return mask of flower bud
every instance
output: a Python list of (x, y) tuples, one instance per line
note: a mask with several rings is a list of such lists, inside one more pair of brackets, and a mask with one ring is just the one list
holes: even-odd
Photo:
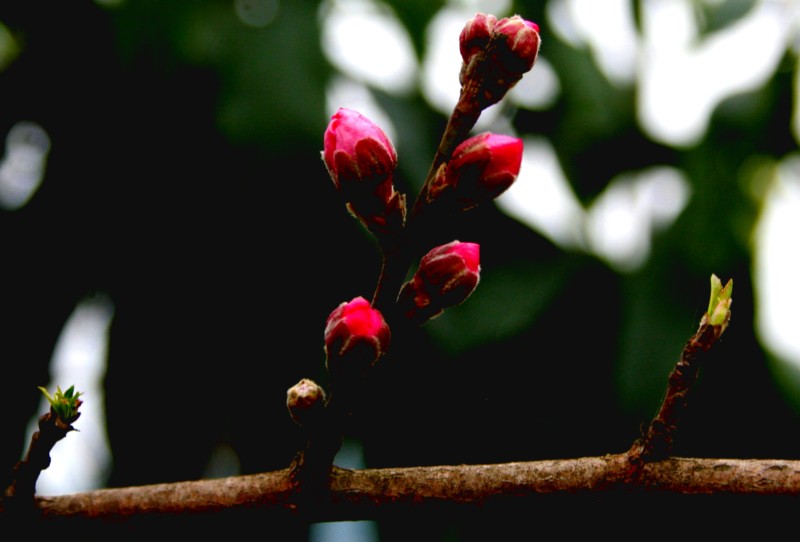
[(526, 20), (517, 15), (496, 20), (492, 16), (479, 13), (462, 28), (459, 44), (463, 61), (459, 75), (462, 88), (471, 88), (467, 94), (479, 108), (483, 109), (501, 100), (505, 95), (533, 66), (538, 55), (540, 44), (539, 28), (537, 24)]
[(333, 115), (324, 135), (323, 159), (337, 188), (347, 191), (354, 189), (352, 185), (358, 186), (360, 183), (372, 181), (384, 193), (386, 181), (391, 181), (392, 174), (397, 164), (396, 152), (390, 140), (380, 127), (358, 112), (347, 108), (339, 108), (337, 112)]
[(323, 389), (313, 381), (309, 379), (301, 379), (299, 382), (287, 390), (287, 405), (291, 418), (297, 423), (302, 426), (309, 426), (319, 419), (325, 407), (325, 394)]
[(420, 264), (412, 279), (404, 284), (398, 297), (398, 304), (406, 317), (421, 324), (441, 314), (444, 309), (457, 305), (465, 301), (478, 286), (480, 271), (479, 244), (456, 241), (434, 248), (420, 260)]
[(516, 179), (519, 173), (522, 159), (523, 143), (521, 139), (505, 135), (486, 132), (469, 138), (456, 147), (449, 162), (438, 172), (432, 182), (427, 195), (428, 201), (432, 202), (437, 199), (455, 201), (454, 205), (463, 211), (484, 202), (494, 199), (510, 187)]
[(392, 143), (380, 127), (356, 111), (345, 108), (340, 108), (332, 117), (324, 134), (323, 160), (334, 184), (346, 201), (348, 210), (368, 229), (374, 233), (396, 231), (403, 226), (405, 217), (405, 196), (394, 191), (393, 173), (397, 165), (397, 156)]
[(391, 337), (390, 330), (381, 313), (372, 307), (368, 301), (362, 297), (357, 297), (349, 302), (342, 303), (327, 318), (324, 339), (327, 366), (332, 376), (345, 375), (358, 376), (371, 367), (388, 349)]
[(495, 39), (500, 37), (504, 38), (506, 48), (497, 48), (497, 60), (502, 63), (508, 72), (522, 75), (532, 68), (538, 55), (540, 44), (539, 26), (535, 23), (525, 20), (518, 15), (498, 20), (493, 30)]
[(486, 49), (491, 37), (494, 26), (497, 21), (494, 16), (481, 13), (477, 13), (472, 19), (468, 21), (462, 30), (459, 37), (459, 46), (461, 55), (464, 62), (468, 63), (474, 55)]

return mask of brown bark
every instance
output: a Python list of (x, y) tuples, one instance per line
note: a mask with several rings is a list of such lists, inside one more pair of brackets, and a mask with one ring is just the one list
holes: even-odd
[(55, 444), (66, 436), (69, 432), (74, 431), (72, 424), (80, 414), (65, 423), (52, 409), (47, 413), (41, 416), (38, 421), (38, 430), (33, 433), (26, 456), (14, 466), (14, 479), (12, 483), (4, 492), (4, 498), (0, 500), (0, 509), (12, 506), (19, 507), (28, 507), (32, 502), (35, 492), (36, 483), (41, 472), (49, 466), (51, 461), (50, 453)]
[(800, 460), (761, 460), (674, 458), (647, 463), (633, 470), (628, 453), (597, 457), (498, 464), (350, 470), (333, 468), (328, 491), (314, 499), (299, 499), (293, 488), (289, 469), (259, 474), (227, 478), (113, 489), (103, 489), (79, 494), (36, 498), (41, 523), (59, 527), (59, 534), (74, 526), (77, 534), (90, 526), (108, 528), (166, 518), (181, 519), (208, 517), (235, 512), (268, 520), (300, 520), (305, 522), (374, 519), (395, 513), (436, 509), (459, 511), (490, 506), (494, 503), (543, 503), (551, 496), (565, 495), (573, 497), (642, 493), (648, 495), (781, 496), (797, 498), (800, 494)]

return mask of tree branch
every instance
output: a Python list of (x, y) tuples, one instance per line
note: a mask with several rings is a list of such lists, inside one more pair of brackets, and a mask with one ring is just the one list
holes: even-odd
[(646, 463), (639, 470), (631, 469), (630, 455), (626, 453), (594, 457), (499, 464), (350, 470), (333, 467), (328, 489), (315, 500), (299, 500), (294, 492), (289, 469), (258, 474), (218, 479), (100, 490), (70, 495), (36, 498), (40, 524), (58, 529), (60, 534), (93, 532), (97, 527), (108, 536), (117, 528), (145, 527), (161, 520), (179, 522), (204, 516), (208, 518), (256, 518), (260, 521), (341, 521), (373, 519), (411, 510), (428, 511), (432, 508), (462, 511), (495, 503), (544, 503), (548, 496), (584, 494), (593, 498), (637, 492), (653, 495), (701, 495), (800, 496), (800, 460), (772, 460), (673, 458)]
[(14, 478), (10, 486), (4, 490), (4, 494), (0, 501), (0, 510), (12, 506), (30, 506), (34, 497), (36, 484), (41, 471), (47, 468), (51, 463), (50, 453), (56, 443), (62, 439), (70, 432), (75, 430), (71, 424), (79, 417), (79, 413), (74, 414), (66, 423), (52, 407), (49, 412), (41, 416), (38, 421), (38, 430), (32, 435), (28, 450), (24, 458), (14, 466)]

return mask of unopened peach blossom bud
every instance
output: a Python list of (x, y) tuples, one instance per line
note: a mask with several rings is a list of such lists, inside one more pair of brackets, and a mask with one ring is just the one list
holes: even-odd
[(507, 48), (497, 48), (497, 60), (503, 63), (505, 69), (512, 73), (523, 74), (532, 68), (538, 55), (540, 44), (539, 28), (537, 24), (526, 20), (518, 15), (498, 20), (493, 29), (494, 38), (503, 37)]
[(405, 218), (405, 196), (394, 191), (393, 174), (397, 164), (397, 156), (391, 141), (380, 127), (358, 112), (347, 108), (339, 108), (330, 121), (324, 134), (323, 160), (334, 184), (342, 195), (351, 214), (360, 220), (366, 228), (374, 233), (396, 232), (403, 226)]
[(467, 22), (461, 32), (459, 38), (459, 46), (461, 55), (464, 62), (468, 63), (474, 55), (485, 50), (491, 38), (494, 26), (497, 21), (493, 15), (478, 13)]
[(347, 192), (354, 190), (360, 190), (359, 186), (365, 183), (371, 183), (386, 191), (383, 186), (386, 181), (390, 181), (397, 164), (397, 157), (393, 145), (383, 130), (377, 125), (357, 111), (340, 107), (330, 120), (324, 135), (323, 159), (336, 187)]
[(373, 308), (364, 297), (357, 297), (350, 301), (340, 304), (327, 318), (324, 336), (324, 343), (327, 367), (332, 376), (348, 374), (355, 376), (363, 373), (377, 361), (388, 349), (391, 338), (390, 329), (379, 310)]
[(480, 276), (480, 257), (479, 244), (456, 241), (436, 247), (430, 251), (420, 260), (420, 264), (412, 279), (404, 284), (398, 297), (398, 302), (400, 309), (406, 317), (420, 324), (439, 315), (447, 308), (463, 303), (477, 287)]
[(431, 184), (427, 196), (429, 202), (439, 199), (444, 201), (449, 200), (451, 205), (463, 210), (471, 208), (483, 202), (494, 199), (510, 187), (518, 176), (522, 162), (523, 144), (521, 139), (511, 136), (486, 132), (467, 139), (455, 148), (450, 160), (437, 174)]
[(459, 45), (463, 61), (459, 75), (462, 91), (468, 88), (467, 96), (474, 101), (474, 106), (483, 109), (501, 100), (511, 88), (515, 86), (526, 72), (530, 71), (536, 60), (540, 46), (540, 37), (538, 25), (517, 15), (496, 20), (491, 16), (479, 13), (465, 25), (460, 35)]

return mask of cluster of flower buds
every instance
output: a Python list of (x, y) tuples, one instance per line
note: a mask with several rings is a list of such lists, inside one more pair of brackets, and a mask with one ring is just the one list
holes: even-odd
[(471, 295), (478, 285), (480, 273), (480, 264), (479, 245), (474, 243), (456, 241), (436, 247), (423, 257), (412, 279), (403, 285), (398, 298), (399, 308), (408, 319), (421, 325), (427, 321), (441, 314), (445, 309), (462, 303)]
[(345, 200), (348, 210), (370, 231), (377, 235), (381, 235), (398, 232), (404, 226), (406, 210), (405, 195), (394, 190), (393, 175), (397, 165), (397, 157), (393, 144), (381, 128), (358, 112), (348, 108), (340, 108), (332, 117), (324, 135), (323, 159), (334, 184)]
[(380, 311), (372, 307), (369, 301), (362, 297), (357, 297), (341, 304), (328, 316), (324, 333), (324, 344), (327, 368), (332, 377), (356, 378), (365, 373), (388, 349), (391, 338), (390, 329)]
[(456, 147), (450, 160), (441, 166), (431, 181), (426, 196), (428, 203), (446, 204), (458, 210), (466, 210), (497, 197), (511, 186), (519, 174), (523, 152), (523, 143), (521, 139), (511, 136), (487, 132), (469, 138)]
[[(407, 213), (405, 195), (396, 191), (394, 185), (397, 156), (393, 144), (382, 129), (357, 111), (341, 107), (331, 118), (324, 134), (323, 160), (336, 189), (342, 197), (349, 212), (390, 251), (402, 245)], [(494, 16), (479, 13), (465, 25), (460, 35), (462, 97), (454, 115), (460, 110), (461, 100), (469, 100), (465, 122), (474, 122), (482, 109), (498, 101), (533, 67), (539, 51), (539, 26), (516, 15), (498, 20)], [(456, 138), (443, 138), (435, 164), (416, 203), (443, 211), (463, 211), (496, 198), (514, 183), (521, 168), (523, 144), (520, 138), (484, 132), (456, 143)], [(435, 248), (422, 257), (412, 278), (400, 286), (396, 300), (398, 313), (414, 323), (422, 324), (439, 315), (447, 308), (463, 303), (476, 288), (480, 277), (479, 245), (454, 241)], [(391, 332), (381, 312), (362, 296), (338, 306), (327, 319), (323, 336), (327, 371), (334, 385), (358, 379), (386, 353), (391, 339)], [(289, 390), (287, 401), (291, 415), (299, 423), (326, 402), (322, 390), (312, 382), (304, 380)], [(466, 134), (472, 125), (462, 124), (450, 133)], [(395, 288), (402, 278), (395, 272)]]
[(478, 13), (465, 25), (460, 34), (459, 45), (462, 58), (462, 65), (459, 77), (462, 87), (471, 83), (478, 86), (474, 93), (482, 109), (499, 101), (533, 66), (538, 55), (540, 44), (539, 26), (516, 15), (498, 20), (492, 15)]

